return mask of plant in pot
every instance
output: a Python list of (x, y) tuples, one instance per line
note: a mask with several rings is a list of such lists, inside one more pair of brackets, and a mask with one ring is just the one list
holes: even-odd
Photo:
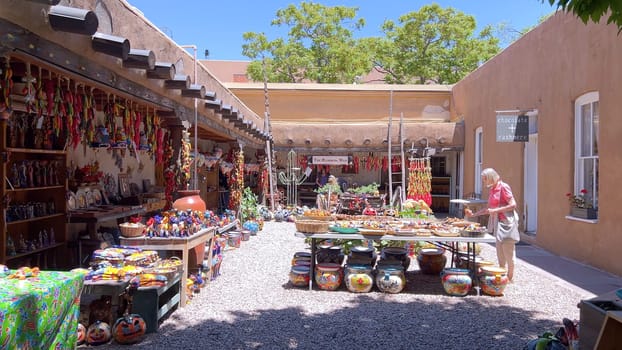
[(570, 204), (570, 216), (586, 219), (597, 219), (597, 209), (593, 207), (592, 198), (588, 195), (588, 191), (585, 189), (581, 189), (579, 194), (575, 195), (571, 193), (567, 193), (566, 195)]
[(259, 224), (255, 221), (260, 217), (260, 209), (257, 196), (255, 195), (249, 187), (246, 187), (242, 193), (240, 205), (239, 217), (243, 227), (251, 231), (257, 232), (259, 228)]

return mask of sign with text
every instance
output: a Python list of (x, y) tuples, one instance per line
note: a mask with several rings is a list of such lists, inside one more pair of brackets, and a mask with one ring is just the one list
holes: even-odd
[(315, 165), (348, 165), (349, 163), (349, 156), (312, 156), (312, 160), (311, 163)]
[(496, 117), (496, 142), (529, 142), (529, 117), (526, 115), (502, 115), (498, 114)]

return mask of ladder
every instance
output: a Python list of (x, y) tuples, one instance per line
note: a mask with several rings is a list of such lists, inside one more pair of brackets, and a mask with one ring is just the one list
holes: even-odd
[(406, 197), (405, 189), (406, 187), (406, 178), (405, 178), (407, 170), (405, 162), (404, 150), (403, 113), (400, 113), (400, 117), (398, 135), (400, 154), (400, 166), (401, 172), (400, 181), (394, 183), (398, 185), (394, 192), (393, 186), (392, 151), (394, 145), (392, 143), (392, 99), (393, 91), (391, 91), (391, 101), (389, 117), (387, 140), (388, 148), (388, 160), (389, 182), (389, 195), (390, 193), (389, 204), (390, 202), (392, 207), (395, 201), (395, 196), (399, 188), (400, 207), (401, 209), (401, 203)]

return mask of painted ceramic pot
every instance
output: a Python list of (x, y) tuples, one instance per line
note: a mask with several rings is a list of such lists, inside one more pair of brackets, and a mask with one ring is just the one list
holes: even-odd
[(409, 267), (411, 259), (408, 255), (408, 251), (406, 248), (398, 247), (386, 247), (382, 249), (381, 257), (380, 260), (388, 264), (401, 264), (406, 272)]
[(318, 264), (323, 263), (333, 263), (341, 265), (344, 259), (344, 254), (343, 254), (340, 246), (331, 246), (323, 245), (319, 247), (316, 253), (316, 261)]
[(417, 259), (421, 272), (425, 274), (439, 275), (441, 271), (445, 268), (447, 258), (444, 254), (444, 250), (440, 248), (424, 248), (419, 251)]
[(228, 234), (228, 243), (229, 247), (236, 248), (240, 248), (242, 239), (242, 235), (240, 233), (232, 232)]
[(372, 269), (370, 266), (362, 265), (347, 265), (345, 271), (344, 279), (346, 287), (350, 292), (357, 293), (366, 293), (370, 291), (373, 287), (374, 281), (372, 274)]
[(302, 266), (298, 265), (296, 266), (292, 266), (289, 276), (290, 283), (294, 286), (299, 287), (305, 287), (309, 286), (310, 278), (310, 266)]
[[(492, 266), (495, 264), (493, 261), (487, 260), (484, 259), (479, 256), (475, 258), (475, 265), (477, 269), (477, 275), (481, 274), (481, 267), (486, 266)], [(472, 263), (470, 264), (467, 257), (465, 256), (460, 256), (457, 266), (459, 268), (465, 269), (469, 269), (470, 271)]]
[(315, 280), (319, 288), (323, 290), (334, 290), (338, 289), (341, 284), (343, 276), (341, 266), (335, 263), (321, 263), (316, 265), (315, 274)]
[(472, 280), (469, 274), (469, 270), (465, 269), (455, 268), (445, 268), (441, 273), (441, 279), (445, 292), (450, 295), (455, 296), (463, 296), (467, 295), (470, 291), (472, 286)]
[(347, 263), (350, 265), (368, 265), (372, 267), (375, 266), (376, 258), (377, 260), (377, 255), (374, 248), (367, 247), (363, 246), (356, 246), (352, 247), (348, 256)]
[(505, 289), (508, 283), (507, 273), (506, 269), (500, 267), (492, 266), (482, 266), (479, 278), (480, 285), (483, 293), (493, 296), (502, 296)]
[(376, 280), (376, 285), (380, 291), (387, 293), (398, 293), (402, 291), (406, 285), (406, 281), (403, 268), (401, 265), (396, 265), (392, 266), (378, 267), (375, 282)]
[(306, 252), (296, 252), (292, 260), (291, 265), (294, 266), (299, 265), (306, 266), (310, 266), (311, 264), (311, 254)]

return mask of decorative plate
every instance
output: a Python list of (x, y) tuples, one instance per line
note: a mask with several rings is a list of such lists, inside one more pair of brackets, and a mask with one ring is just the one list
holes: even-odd
[(85, 194), (86, 199), (87, 207), (91, 207), (91, 206), (95, 205), (95, 201), (93, 196), (93, 192), (91, 190), (87, 190), (86, 189)]
[(351, 234), (358, 233), (359, 231), (357, 228), (353, 227), (345, 227), (335, 226), (331, 226), (330, 229), (331, 231), (339, 233), (347, 234)]
[(101, 191), (98, 189), (92, 189), (90, 193), (91, 193), (93, 201), (95, 205), (101, 205), (103, 202)]
[(76, 192), (76, 204), (77, 208), (82, 209), (87, 207), (86, 191), (82, 189), (81, 189)]
[(71, 191), (68, 191), (66, 195), (67, 199), (67, 209), (69, 210), (73, 210), (77, 209), (77, 199), (75, 193)]
[(386, 232), (386, 230), (382, 229), (375, 229), (363, 228), (359, 228), (359, 233), (363, 234), (364, 235), (376, 235), (381, 236), (385, 234)]

